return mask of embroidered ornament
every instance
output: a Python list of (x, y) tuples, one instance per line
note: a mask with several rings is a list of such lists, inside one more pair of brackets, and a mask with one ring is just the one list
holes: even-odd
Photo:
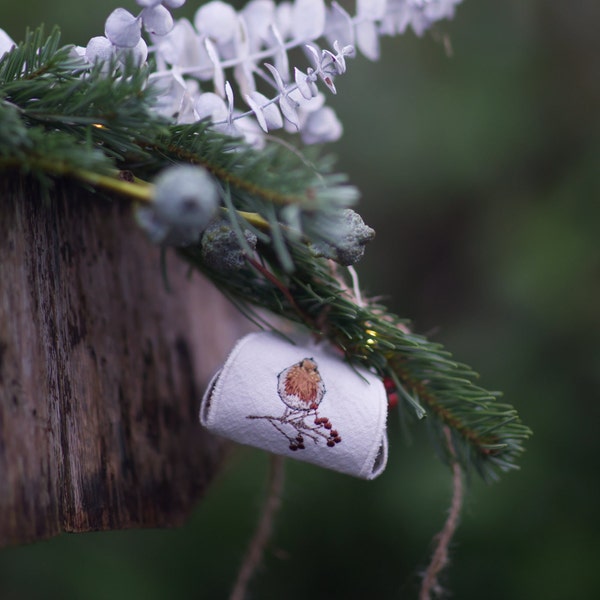
[(293, 344), (270, 332), (249, 334), (238, 342), (221, 370), (213, 377), (203, 398), (200, 413), (201, 423), (211, 431), (235, 441), (365, 479), (374, 479), (384, 470), (387, 460), (387, 438), (386, 434), (387, 398), (383, 383), (376, 375), (362, 368), (350, 366), (331, 348), (311, 343)]

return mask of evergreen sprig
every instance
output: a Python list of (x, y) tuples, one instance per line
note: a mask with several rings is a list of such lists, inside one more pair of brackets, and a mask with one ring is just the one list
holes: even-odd
[(138, 157), (143, 156), (142, 144), (150, 142), (167, 129), (167, 122), (151, 112), (153, 89), (147, 85), (147, 69), (131, 63), (119, 71), (114, 63), (107, 68), (101, 65), (91, 67), (69, 46), (59, 48), (60, 32), (56, 27), (37, 52), (32, 52), (32, 46), (38, 43), (44, 29), (26, 33), (26, 40), (0, 61), (0, 95), (2, 108), (12, 107), (18, 111), (26, 127), (42, 127), (52, 138), (59, 131), (71, 136), (74, 142), (89, 142), (94, 147), (101, 147), (104, 153), (117, 161), (129, 160), (129, 154)]
[(316, 335), (327, 339), (342, 350), (349, 361), (376, 370), (381, 377), (392, 381), (400, 393), (401, 418), (426, 416), (436, 439), (441, 442), (435, 447), (446, 462), (452, 461), (442, 429), (445, 424), (450, 428), (457, 457), (464, 469), (474, 469), (487, 482), (497, 479), (500, 472), (514, 469), (530, 431), (520, 420), (516, 410), (512, 406), (498, 401), (498, 393), (488, 391), (475, 384), (478, 375), (467, 366), (459, 363), (442, 346), (410, 331), (409, 322), (398, 317), (378, 303), (358, 303), (351, 290), (326, 260), (314, 257), (304, 244), (294, 244), (292, 254), (296, 270), (292, 273), (285, 273), (269, 246), (259, 242), (260, 263), (250, 259), (246, 268), (229, 277), (207, 268), (198, 249), (191, 247), (179, 250), (183, 256), (210, 277), (227, 296), (261, 326), (270, 327), (259, 314), (248, 307), (248, 303), (271, 311), (306, 327)]
[[(320, 173), (303, 157), (281, 145), (270, 144), (262, 152), (250, 147), (237, 139), (225, 136), (208, 127), (207, 121), (188, 125), (171, 125), (151, 109), (156, 90), (148, 83), (148, 72), (132, 63), (90, 66), (74, 55), (72, 47), (59, 48), (59, 32), (56, 28), (45, 42), (41, 43), (42, 29), (28, 33), (26, 39), (0, 61), (0, 123), (6, 123), (6, 135), (0, 134), (0, 165), (40, 175), (67, 175), (105, 189), (151, 201), (151, 192), (142, 185), (129, 184), (120, 180), (117, 171), (127, 170), (146, 180), (152, 179), (163, 169), (179, 161), (202, 165), (212, 173), (231, 196), (237, 209), (260, 215), (269, 222), (281, 263), (290, 271), (294, 267), (284, 240), (308, 235), (314, 242), (323, 241), (328, 227), (320, 224), (335, 221), (338, 210), (355, 202), (358, 196), (355, 187), (345, 184), (345, 176), (325, 172), (331, 163), (322, 160)], [(113, 173), (113, 181), (96, 177)], [(38, 43), (40, 51), (31, 50)]]
[[(68, 177), (85, 183), (94, 190), (115, 193), (136, 202), (153, 203), (154, 191), (152, 180), (164, 169), (176, 163), (198, 164), (211, 173), (219, 187), (222, 212), (236, 236), (243, 256), (243, 267), (234, 273), (222, 272), (207, 262), (199, 244), (180, 249), (181, 255), (209, 277), (246, 315), (266, 326), (253, 306), (267, 309), (301, 325), (340, 348), (350, 362), (372, 368), (400, 392), (402, 416), (427, 414), (444, 458), (450, 460), (441, 428), (450, 427), (458, 458), (464, 467), (473, 467), (486, 481), (496, 478), (499, 472), (514, 468), (530, 430), (521, 423), (515, 410), (475, 383), (477, 376), (471, 369), (455, 361), (443, 347), (411, 332), (407, 322), (388, 312), (383, 305), (360, 301), (332, 267), (332, 261), (321, 258), (343, 238), (345, 209), (357, 199), (357, 191), (323, 159), (310, 161), (284, 145), (269, 143), (262, 151), (251, 148), (236, 139), (217, 133), (204, 122), (187, 125), (171, 125), (151, 109), (156, 92), (148, 82), (147, 70), (132, 63), (89, 66), (69, 46), (61, 47), (58, 29), (46, 38), (41, 29), (27, 34), (27, 39), (0, 60), (0, 169), (32, 174), (45, 182), (54, 177)], [(255, 249), (248, 244), (250, 238), (257, 240)]]

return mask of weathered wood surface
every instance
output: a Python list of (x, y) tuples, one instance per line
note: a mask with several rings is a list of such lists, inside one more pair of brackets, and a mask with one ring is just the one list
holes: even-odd
[(199, 427), (197, 415), (201, 394), (206, 382), (247, 324), (207, 281), (196, 275), (189, 279), (186, 265), (171, 254), (167, 263), (171, 292), (166, 290), (160, 269), (159, 253), (136, 227), (128, 204), (107, 201), (76, 188), (57, 188), (46, 203), (29, 182), (0, 180), (0, 546), (44, 538), (62, 532), (180, 524), (197, 503), (218, 467), (224, 447)]

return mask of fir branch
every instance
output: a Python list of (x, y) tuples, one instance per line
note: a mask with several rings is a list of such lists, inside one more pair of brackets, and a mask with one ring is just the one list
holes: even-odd
[[(147, 72), (130, 62), (122, 66), (86, 66), (71, 54), (70, 47), (60, 48), (56, 30), (45, 42), (39, 29), (0, 60), (0, 169), (18, 169), (46, 181), (48, 177), (70, 177), (86, 183), (94, 189), (111, 191), (137, 202), (153, 202), (154, 188), (148, 182), (173, 163), (190, 163), (204, 166), (220, 184), (222, 211), (226, 216), (246, 257), (246, 265), (233, 275), (210, 268), (204, 261), (200, 244), (181, 249), (181, 254), (211, 278), (251, 318), (256, 315), (249, 305), (265, 308), (302, 325), (342, 349), (350, 363), (365, 365), (393, 381), (402, 399), (402, 416), (427, 413), (443, 458), (449, 461), (443, 427), (450, 427), (457, 459), (465, 469), (472, 467), (486, 480), (493, 480), (502, 471), (514, 468), (529, 432), (511, 406), (498, 402), (498, 395), (476, 385), (477, 376), (471, 369), (454, 361), (443, 347), (409, 331), (408, 324), (377, 303), (359, 303), (331, 269), (331, 262), (318, 257), (336, 255), (332, 251), (343, 242), (344, 209), (358, 197), (355, 188), (346, 184), (345, 176), (330, 172), (327, 161), (319, 161), (321, 172), (316, 171), (309, 162), (283, 146), (270, 144), (260, 151), (211, 130), (206, 122), (172, 126), (151, 110), (155, 91), (148, 83)], [(245, 239), (246, 230), (256, 233), (256, 255)], [(119, 172), (124, 169), (134, 172), (133, 181), (122, 181)]]
[[(148, 83), (147, 72), (131, 62), (117, 69), (115, 64), (90, 66), (73, 57), (70, 47), (58, 48), (60, 34), (56, 29), (47, 41), (41, 44), (42, 29), (32, 34), (0, 62), (0, 120), (5, 126), (0, 137), (0, 156), (8, 157), (0, 163), (0, 167), (32, 173), (44, 180), (49, 176), (68, 176), (90, 183), (100, 189), (109, 189), (135, 200), (146, 199), (147, 191), (137, 186), (123, 186), (112, 174), (117, 170), (132, 170), (142, 178), (151, 179), (166, 167), (176, 162), (186, 162), (205, 166), (221, 183), (223, 189), (230, 189), (239, 211), (254, 215), (254, 220), (270, 222), (273, 236), (280, 241), (278, 245), (280, 262), (293, 269), (284, 243), (290, 238), (307, 235), (315, 242), (327, 240), (315, 225), (342, 207), (350, 204), (358, 197), (355, 188), (344, 184), (344, 176), (316, 172), (305, 160), (285, 147), (271, 144), (261, 152), (234, 139), (210, 130), (206, 122), (185, 126), (167, 126), (166, 121), (151, 110), (156, 90)], [(38, 52), (32, 51), (33, 44), (40, 44)], [(109, 175), (111, 179), (104, 179), (99, 175)]]
[(183, 257), (210, 276), (227, 295), (244, 304), (252, 303), (305, 326), (317, 336), (326, 338), (343, 351), (350, 362), (375, 369), (382, 378), (392, 377), (396, 381), (404, 401), (400, 410), (415, 412), (415, 405), (424, 409), (440, 447), (445, 449), (441, 458), (451, 463), (444, 439), (444, 426), (452, 430), (454, 451), (457, 459), (465, 470), (475, 469), (485, 481), (495, 480), (501, 471), (514, 469), (530, 430), (521, 423), (513, 407), (497, 401), (498, 395), (475, 385), (477, 375), (469, 368), (453, 360), (451, 354), (440, 345), (408, 330), (407, 323), (377, 304), (357, 305), (350, 296), (347, 289), (332, 272), (328, 261), (313, 258), (307, 246), (297, 243), (290, 248), (296, 271), (287, 274), (279, 265), (272, 249), (259, 244), (258, 251), (265, 264), (258, 266), (255, 259), (248, 257), (250, 267), (237, 272), (235, 279), (207, 269), (194, 247), (179, 250)]
[[(295, 205), (310, 211), (318, 210), (328, 204), (335, 203), (335, 209), (353, 204), (359, 196), (354, 186), (345, 185), (346, 177), (341, 175), (330, 176), (325, 172), (318, 173), (304, 158), (284, 147), (271, 143), (261, 152), (236, 139), (214, 132), (206, 120), (197, 124), (171, 127), (169, 137), (161, 139), (154, 149), (173, 161), (183, 161), (204, 166), (220, 180), (238, 191), (241, 202), (245, 194), (250, 199), (283, 206)], [(327, 166), (327, 161), (323, 161), (323, 165)]]
[[(165, 139), (156, 149), (173, 160), (189, 162), (205, 167), (221, 181), (251, 196), (260, 198), (266, 202), (284, 205), (295, 204), (308, 201), (310, 194), (304, 186), (300, 189), (306, 193), (304, 197), (298, 195), (295, 185), (291, 185), (282, 179), (288, 174), (288, 182), (292, 181), (296, 171), (288, 172), (273, 162), (282, 157), (271, 152), (272, 146), (264, 153), (259, 153), (249, 148), (245, 148), (241, 140), (213, 133), (208, 122), (198, 124), (172, 128), (170, 139)], [(238, 155), (227, 155), (234, 143)], [(262, 182), (256, 181), (259, 176)], [(265, 181), (267, 176), (271, 181)], [(281, 191), (287, 187), (287, 192)]]
[(0, 62), (0, 86), (6, 86), (12, 82), (33, 81), (45, 76), (52, 71), (72, 78), (74, 71), (81, 66), (81, 59), (69, 59), (70, 47), (60, 48), (60, 30), (56, 26), (46, 39), (43, 25), (33, 31), (28, 29), (24, 40), (4, 56)]
[[(295, 268), (286, 246), (302, 240), (304, 244), (336, 244), (335, 226), (340, 219), (340, 210), (355, 203), (358, 196), (356, 188), (346, 183), (348, 177), (339, 173), (328, 173), (331, 163), (325, 158), (320, 173), (303, 157), (278, 144), (270, 144), (261, 152), (234, 138), (227, 137), (210, 128), (207, 121), (185, 126), (174, 126), (144, 148), (153, 156), (153, 162), (148, 161), (137, 171), (148, 177), (155, 175), (158, 170), (176, 162), (184, 162), (202, 166), (215, 176), (223, 188), (223, 202), (230, 196), (235, 204), (229, 207), (234, 229), (239, 232), (251, 224), (268, 230), (280, 265), (288, 272)], [(240, 243), (244, 245), (243, 236), (239, 235)]]
[(130, 61), (118, 69), (116, 62), (108, 66), (99, 64), (92, 67), (74, 53), (71, 45), (59, 48), (60, 32), (56, 28), (44, 43), (39, 43), (44, 29), (40, 28), (33, 33), (28, 32), (26, 40), (4, 56), (0, 63), (0, 105), (17, 110), (24, 125), (28, 128), (42, 127), (50, 138), (60, 132), (71, 136), (75, 140), (102, 149), (103, 153), (116, 161), (140, 161), (148, 157), (142, 147), (167, 131), (167, 122), (151, 110), (157, 92), (147, 83), (148, 77), (147, 69)]

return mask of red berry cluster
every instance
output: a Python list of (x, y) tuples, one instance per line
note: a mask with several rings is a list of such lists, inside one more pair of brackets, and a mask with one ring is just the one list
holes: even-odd
[(339, 435), (338, 431), (334, 429), (332, 424), (327, 417), (316, 417), (314, 421), (315, 425), (322, 427), (329, 432), (326, 443), (328, 447), (333, 447), (342, 441), (342, 439)]
[[(327, 417), (319, 417), (317, 416), (314, 421), (316, 428), (309, 428), (314, 432), (325, 439), (327, 447), (333, 447), (341, 442), (342, 439), (338, 432)], [(298, 431), (298, 435), (294, 438), (287, 438), (290, 440), (289, 449), (293, 451), (301, 450), (305, 449), (305, 439), (302, 433)], [(319, 431), (322, 427), (326, 431)], [(312, 435), (306, 434), (310, 437), (314, 437)]]
[(386, 377), (382, 380), (387, 394), (388, 400), (388, 406), (390, 409), (396, 407), (399, 401), (399, 398), (396, 386), (392, 378), (390, 377)]
[(304, 441), (304, 437), (299, 433), (294, 440), (291, 441), (289, 446), (290, 450), (294, 451), (299, 450), (305, 449)]

